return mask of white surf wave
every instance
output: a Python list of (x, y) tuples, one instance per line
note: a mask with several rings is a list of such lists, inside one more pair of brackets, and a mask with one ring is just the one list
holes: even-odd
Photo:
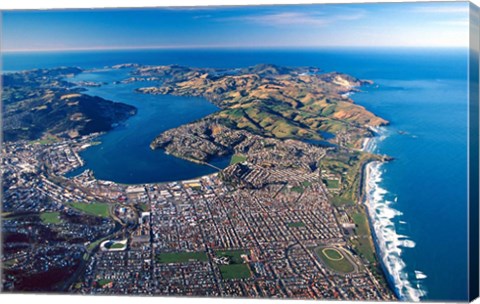
[[(405, 248), (415, 248), (415, 242), (405, 235), (398, 234), (395, 225), (394, 219), (402, 215), (402, 213), (394, 208), (397, 201), (396, 197), (392, 202), (384, 198), (388, 191), (380, 187), (382, 179), (382, 162), (371, 162), (366, 167), (366, 202), (377, 244), (379, 250), (378, 255), (392, 280), (401, 300), (414, 301), (420, 301), (421, 297), (426, 295), (426, 292), (419, 280), (428, 277), (420, 271), (415, 271), (415, 278), (409, 278), (408, 274), (405, 270), (406, 264), (402, 257), (402, 253)], [(367, 147), (372, 148), (372, 146), (369, 142)], [(376, 138), (381, 140), (382, 136)]]
[(416, 278), (419, 280), (421, 280), (427, 278), (427, 276), (423, 273), (422, 272), (417, 270), (418, 271), (415, 271)]

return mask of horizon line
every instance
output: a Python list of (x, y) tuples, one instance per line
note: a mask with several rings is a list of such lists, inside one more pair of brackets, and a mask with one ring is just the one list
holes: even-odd
[(241, 50), (250, 49), (313, 49), (352, 48), (425, 48), (432, 49), (437, 48), (464, 49), (468, 49), (470, 46), (455, 46), (445, 45), (425, 46), (421, 45), (415, 46), (411, 45), (405, 46), (379, 45), (375, 46), (367, 45), (349, 45), (351, 46), (343, 45), (326, 45), (322, 46), (320, 45), (316, 46), (312, 45), (304, 46), (281, 45), (271, 46), (246, 46), (224, 45), (173, 45), (171, 46), (146, 46), (130, 47), (126, 46), (112, 47), (89, 47), (67, 48), (24, 49), (0, 49), (0, 53), (19, 53), (42, 52), (57, 52), (92, 51), (139, 50), (179, 50), (212, 49), (243, 49)]

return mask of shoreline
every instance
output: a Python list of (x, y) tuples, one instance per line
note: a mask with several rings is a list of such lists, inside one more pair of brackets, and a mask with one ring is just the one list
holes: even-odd
[[(379, 170), (386, 161), (373, 160), (366, 162), (362, 168), (362, 173), (361, 195), (359, 199), (359, 203), (364, 206), (377, 259), (387, 283), (391, 290), (400, 301), (406, 301), (417, 302), (422, 300), (421, 298), (426, 295), (426, 291), (419, 285), (414, 286), (408, 273), (404, 272), (406, 265), (401, 256), (402, 248), (415, 248), (415, 243), (404, 236), (397, 233), (395, 223), (391, 220), (402, 213), (390, 206), (393, 202), (383, 198), (389, 192), (378, 185), (382, 179), (382, 172)], [(383, 138), (383, 135), (378, 137), (379, 130), (371, 130), (375, 133), (373, 137), (365, 138), (361, 149), (363, 152), (374, 153), (377, 140)], [(422, 273), (425, 279), (427, 277)], [(391, 243), (390, 247), (387, 243)]]
[[(369, 185), (371, 181), (370, 171), (372, 166), (377, 165), (379, 166), (385, 162), (375, 160), (371, 160), (363, 164), (361, 168), (360, 179), (361, 177), (360, 188), (360, 194), (358, 203), (365, 207), (365, 211), (372, 240), (375, 254), (384, 278), (388, 286), (398, 300), (402, 300), (402, 298), (391, 274), (385, 264), (381, 256), (381, 251), (376, 233), (374, 224), (371, 213), (373, 211), (369, 203), (368, 194), (370, 190), (370, 186)], [(373, 153), (376, 146), (375, 140), (377, 137), (378, 130), (374, 129), (372, 137), (367, 137), (363, 140), (361, 150), (362, 152)]]
[(381, 255), (382, 252), (379, 245), (379, 240), (376, 233), (374, 223), (371, 213), (376, 211), (372, 208), (369, 203), (368, 195), (370, 188), (369, 183), (371, 180), (370, 172), (372, 169), (371, 167), (375, 165), (381, 166), (382, 162), (378, 161), (370, 161), (364, 165), (362, 174), (364, 181), (362, 188), (362, 196), (360, 199), (360, 203), (365, 207), (366, 215), (369, 225), (370, 232), (372, 239), (375, 251), (376, 257), (378, 261), (384, 277), (389, 287), (396, 296), (398, 300), (404, 300), (400, 294), (399, 290), (396, 285), (393, 277), (389, 271)]

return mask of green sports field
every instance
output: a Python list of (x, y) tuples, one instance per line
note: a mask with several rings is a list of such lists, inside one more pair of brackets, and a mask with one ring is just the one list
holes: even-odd
[(228, 257), (231, 264), (225, 265), (218, 265), (223, 279), (225, 280), (238, 279), (242, 279), (249, 278), (251, 275), (250, 269), (241, 256), (242, 255), (248, 255), (247, 251), (241, 249), (237, 250), (233, 250), (217, 251), (215, 253), (217, 257)]
[(303, 222), (299, 221), (300, 222), (293, 222), (287, 223), (287, 226), (290, 227), (305, 227), (305, 224)]
[(340, 184), (338, 180), (329, 179), (325, 179), (324, 181), (326, 184), (327, 188), (332, 189), (336, 189), (340, 188)]
[(45, 212), (40, 214), (40, 218), (44, 224), (58, 224), (62, 223), (62, 220), (60, 218), (60, 213), (58, 212)]
[(183, 263), (197, 261), (208, 261), (208, 258), (205, 252), (177, 252), (175, 253), (161, 253), (156, 255), (156, 258), (157, 262), (162, 263)]
[(247, 265), (248, 264), (231, 264), (227, 265), (219, 265), (219, 267), (222, 277), (224, 280), (237, 279), (245, 279), (250, 277), (251, 275), (250, 271)]
[(74, 208), (87, 214), (100, 217), (109, 217), (109, 205), (105, 203), (82, 203), (76, 202), (78, 203), (70, 203), (69, 205)]
[(241, 154), (234, 154), (231, 159), (230, 164), (230, 165), (238, 163), (241, 163), (247, 160), (247, 157)]
[(101, 279), (97, 281), (98, 285), (101, 287), (102, 287), (112, 282), (112, 280), (105, 279)]

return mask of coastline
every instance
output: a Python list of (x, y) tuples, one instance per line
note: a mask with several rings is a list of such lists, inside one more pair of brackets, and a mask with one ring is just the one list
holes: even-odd
[[(377, 258), (384, 276), (390, 288), (399, 300), (416, 302), (420, 301), (422, 297), (426, 295), (426, 291), (422, 289), (421, 285), (412, 286), (408, 274), (403, 271), (406, 265), (401, 256), (402, 248), (411, 248), (415, 247), (415, 243), (404, 235), (397, 234), (395, 223), (391, 220), (402, 213), (390, 206), (393, 202), (384, 199), (384, 195), (389, 192), (379, 186), (382, 179), (382, 173), (381, 169), (385, 161), (372, 160), (366, 163), (362, 168), (362, 192), (359, 203), (365, 207), (370, 230)], [(384, 134), (377, 136), (383, 132), (379, 129), (374, 129), (375, 135), (364, 140), (361, 150), (364, 152), (375, 153), (378, 141), (385, 138)], [(420, 273), (415, 278), (426, 278), (426, 274)]]
[(384, 277), (389, 287), (398, 299), (402, 300), (401, 296), (393, 278), (385, 264), (379, 244), (379, 240), (376, 233), (372, 215), (375, 210), (370, 206), (368, 198), (368, 193), (370, 189), (371, 176), (370, 172), (371, 172), (373, 166), (377, 165), (379, 168), (382, 162), (377, 161), (372, 161), (365, 164), (362, 175), (364, 180), (362, 187), (362, 192), (363, 194), (359, 202), (364, 206), (365, 206), (367, 219), (369, 224), (370, 231), (376, 255), (378, 261)]
[[(374, 165), (380, 166), (383, 162), (376, 160), (371, 160), (362, 165), (360, 177), (361, 177), (360, 190), (360, 195), (358, 200), (358, 204), (365, 207), (365, 211), (376, 257), (380, 266), (383, 276), (388, 286), (398, 299), (403, 300), (398, 290), (392, 277), (387, 268), (381, 255), (381, 250), (379, 246), (379, 241), (377, 237), (373, 220), (372, 214), (375, 210), (370, 206), (368, 196), (370, 189), (370, 184), (372, 181), (370, 173)], [(376, 129), (372, 129), (373, 133), (373, 137), (366, 137), (363, 141), (360, 151), (370, 153), (374, 153), (376, 146), (376, 142), (378, 130)]]

